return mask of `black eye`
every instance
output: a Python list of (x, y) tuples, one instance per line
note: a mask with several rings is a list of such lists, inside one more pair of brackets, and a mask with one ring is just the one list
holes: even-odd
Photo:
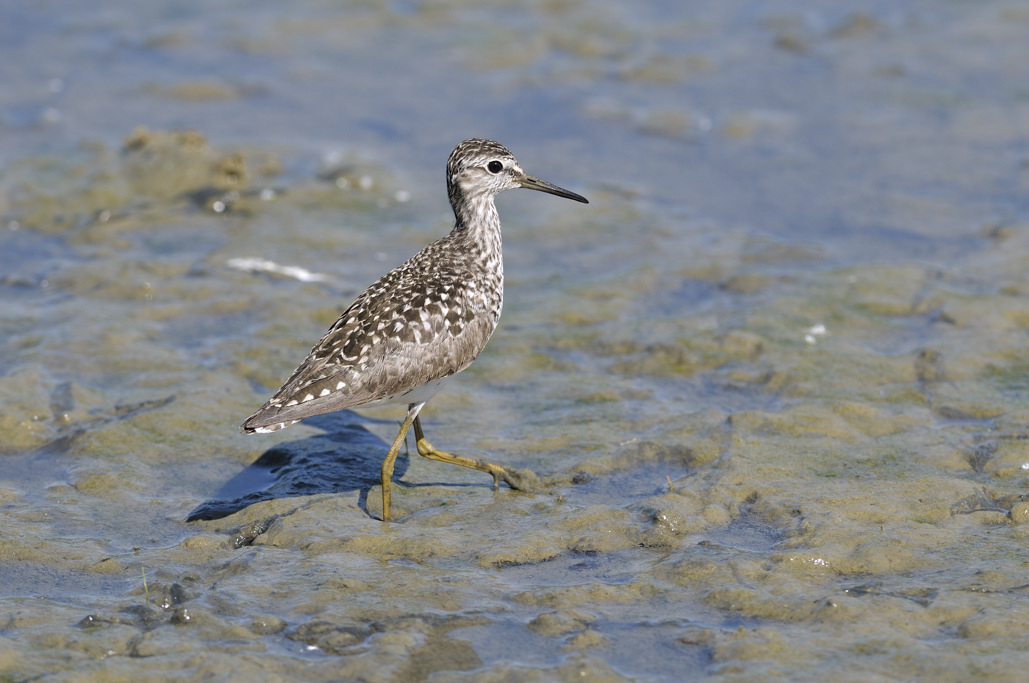
[(503, 170), (503, 165), (500, 161), (494, 160), (488, 163), (487, 168), (490, 173), (496, 174)]

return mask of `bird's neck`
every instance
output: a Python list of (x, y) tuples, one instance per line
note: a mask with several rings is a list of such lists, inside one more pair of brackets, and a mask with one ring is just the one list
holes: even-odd
[(492, 321), (491, 331), (499, 320), (503, 299), (503, 266), (501, 229), (499, 217), (492, 195), (484, 195), (468, 199), (451, 195), (456, 221), (450, 239), (460, 243), (466, 266), (476, 274), (471, 283), (470, 291), (478, 291), (470, 305), (477, 306), (484, 314), (488, 312)]
[(470, 198), (461, 198), (453, 203), (455, 218), (454, 234), (462, 238), (474, 249), (485, 255), (495, 255), (496, 259), (500, 257), (502, 244), (500, 220), (492, 195), (484, 195)]

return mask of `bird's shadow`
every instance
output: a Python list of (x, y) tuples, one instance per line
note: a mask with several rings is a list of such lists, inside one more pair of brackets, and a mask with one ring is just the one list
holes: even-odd
[[(304, 420), (305, 424), (322, 429), (324, 433), (293, 441), (283, 442), (268, 449), (254, 462), (225, 483), (213, 496), (190, 512), (185, 521), (222, 519), (260, 501), (324, 493), (337, 493), (358, 490), (360, 507), (368, 514), (367, 497), (371, 488), (380, 484), (380, 467), (390, 446), (357, 422), (365, 420), (352, 412), (345, 410)], [(394, 477), (400, 477), (406, 472), (409, 462), (406, 449), (402, 449), (395, 463)]]

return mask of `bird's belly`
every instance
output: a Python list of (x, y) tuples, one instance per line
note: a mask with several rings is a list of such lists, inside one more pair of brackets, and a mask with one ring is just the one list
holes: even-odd
[(443, 388), (443, 386), (453, 379), (454, 375), (449, 375), (438, 379), (427, 382), (405, 392), (390, 395), (360, 404), (354, 408), (360, 408), (394, 404), (400, 404), (407, 405), (425, 403)]

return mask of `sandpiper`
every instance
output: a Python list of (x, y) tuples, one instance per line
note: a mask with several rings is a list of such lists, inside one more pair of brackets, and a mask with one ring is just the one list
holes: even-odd
[(277, 431), (306, 418), (346, 408), (400, 403), (407, 405), (407, 415), (381, 467), (382, 520), (391, 520), (391, 481), (395, 460), (410, 428), (414, 428), (418, 453), (427, 458), (481, 470), (492, 475), (496, 489), (502, 479), (514, 489), (526, 488), (525, 476), (517, 470), (436, 450), (425, 437), (418, 417), (422, 408), (454, 375), (468, 367), (481, 352), (499, 322), (503, 300), (503, 273), (501, 227), (494, 201), (496, 194), (512, 188), (529, 188), (588, 204), (584, 197), (526, 174), (508, 149), (492, 140), (470, 139), (459, 144), (450, 155), (447, 165), (447, 189), (456, 220), (451, 233), (432, 243), (370, 286), (347, 308), (301, 364), (267, 403), (241, 425), (245, 434)]

